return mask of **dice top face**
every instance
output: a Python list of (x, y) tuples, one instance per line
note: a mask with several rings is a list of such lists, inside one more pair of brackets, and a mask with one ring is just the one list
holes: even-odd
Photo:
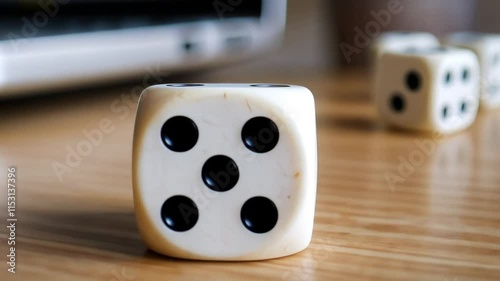
[(385, 52), (390, 51), (414, 51), (422, 49), (433, 48), (439, 46), (439, 40), (433, 34), (424, 32), (388, 32), (384, 33), (375, 40), (372, 47), (373, 49), (374, 56), (373, 60), (375, 61), (379, 59)]
[(133, 165), (135, 210), (141, 235), (150, 248), (160, 253), (181, 258), (208, 260), (254, 260), (272, 258), (289, 255), (304, 249), (309, 244), (312, 233), (316, 188), (316, 138), (314, 101), (310, 92), (306, 88), (295, 86), (259, 84), (172, 84), (154, 86), (145, 90), (140, 99), (134, 137), (134, 156)]
[(378, 110), (385, 122), (396, 127), (426, 131), (432, 131), (444, 133), (451, 133), (465, 128), (471, 125), (477, 115), (479, 75), (479, 70), (477, 59), (471, 51), (439, 47), (432, 49), (404, 52), (389, 52), (382, 57), (377, 70), (375, 97)]
[(486, 108), (496, 108), (500, 107), (500, 35), (466, 32), (454, 33), (448, 36), (444, 41), (445, 44), (453, 46), (467, 48), (475, 52), (478, 57), (481, 69), (482, 76), (481, 81), (481, 105)]

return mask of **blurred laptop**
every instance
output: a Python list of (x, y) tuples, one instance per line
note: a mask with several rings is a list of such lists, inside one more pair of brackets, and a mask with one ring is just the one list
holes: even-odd
[(167, 72), (184, 72), (234, 62), (248, 58), (278, 45), (284, 32), (286, 11), (286, 0), (23, 0), (1, 0), (0, 8), (0, 96), (24, 94), (79, 86), (131, 77), (149, 77), (163, 75)]

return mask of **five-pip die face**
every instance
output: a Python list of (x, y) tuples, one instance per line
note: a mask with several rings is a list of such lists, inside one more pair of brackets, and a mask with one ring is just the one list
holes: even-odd
[(140, 99), (134, 135), (133, 162), (134, 198), (137, 221), (141, 235), (149, 247), (157, 252), (174, 257), (205, 260), (253, 260), (274, 258), (289, 255), (305, 249), (310, 242), (312, 233), (316, 192), (317, 160), (314, 98), (308, 89), (299, 86), (255, 84), (174, 84), (153, 86), (145, 90)]

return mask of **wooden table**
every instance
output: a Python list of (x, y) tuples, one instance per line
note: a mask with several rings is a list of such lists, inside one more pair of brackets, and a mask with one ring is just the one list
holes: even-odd
[[(500, 112), (483, 113), (471, 129), (457, 135), (441, 138), (386, 130), (378, 124), (374, 109), (368, 98), (367, 73), (316, 73), (312, 71), (239, 74), (228, 71), (188, 79), (209, 82), (254, 81), (302, 84), (310, 88), (316, 95), (319, 151), (319, 178), (314, 237), (309, 249), (290, 257), (260, 262), (199, 262), (179, 260), (161, 256), (149, 251), (140, 239), (134, 218), (131, 182), (131, 147), (135, 107), (134, 101), (126, 101), (135, 85), (86, 90), (27, 99), (0, 102), (1, 232), (1, 265), (0, 280), (93, 280), (112, 281), (153, 280), (410, 280), (445, 281), (500, 280)], [(7, 273), (7, 206), (7, 167), (17, 167), (16, 274)], [(66, 159), (86, 138), (82, 132), (96, 130), (104, 119), (109, 119), (112, 128), (81, 157)], [(55, 163), (70, 164), (59, 179), (54, 170)], [(130, 109), (115, 112), (118, 105)]]

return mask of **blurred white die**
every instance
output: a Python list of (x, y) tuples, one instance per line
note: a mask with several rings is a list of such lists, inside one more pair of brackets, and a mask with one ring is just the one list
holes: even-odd
[(494, 34), (488, 34), (465, 32), (451, 34), (444, 39), (444, 43), (451, 46), (462, 47), (467, 48), (475, 52), (479, 59), (481, 75), (481, 106), (485, 108), (500, 108), (500, 35)]
[(306, 248), (310, 242), (312, 234), (316, 193), (317, 162), (316, 143), (315, 108), (313, 96), (306, 88), (297, 86), (257, 84), (173, 84), (149, 87), (142, 93), (139, 104), (135, 129), (133, 155), (133, 172), (135, 208), (138, 225), (141, 235), (148, 246), (158, 253), (180, 258), (207, 260), (254, 260), (274, 258), (293, 254)]
[(413, 51), (417, 50), (437, 47), (440, 45), (439, 41), (437, 37), (430, 33), (424, 32), (387, 32), (382, 34), (375, 39), (372, 45), (372, 62), (376, 62), (385, 52), (396, 51), (406, 51), (408, 50)]
[(443, 133), (452, 133), (469, 127), (476, 118), (478, 108), (479, 88), (479, 67), (476, 55), (471, 51), (465, 49), (447, 48), (438, 47), (433, 49), (385, 53), (382, 57), (376, 70), (375, 93), (376, 106), (383, 121), (390, 126), (423, 131)]

